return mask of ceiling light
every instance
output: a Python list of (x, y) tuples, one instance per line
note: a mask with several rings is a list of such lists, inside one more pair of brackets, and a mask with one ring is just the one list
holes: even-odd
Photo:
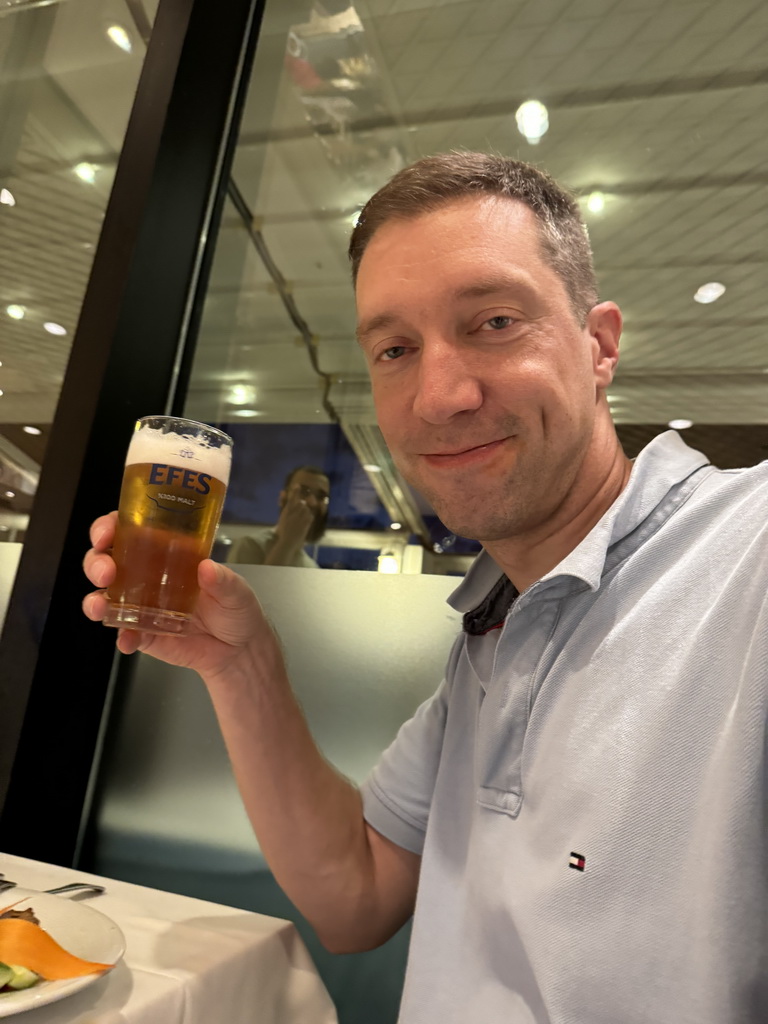
[(724, 294), (726, 288), (722, 283), (716, 282), (710, 282), (701, 286), (694, 295), (694, 300), (702, 304), (707, 304), (715, 301)]
[(81, 162), (74, 167), (74, 173), (83, 181), (87, 183), (94, 184), (96, 173), (96, 168), (93, 164), (86, 162)]
[(228, 396), (228, 403), (233, 404), (241, 405), (252, 404), (256, 398), (256, 389), (251, 385), (238, 384), (231, 387)]
[(402, 528), (402, 524), (399, 522), (392, 522), (390, 525), (390, 529), (395, 530), (399, 530)]
[(11, 490), (7, 490), (3, 493), (5, 497), (10, 499), (14, 498), (17, 494), (13, 491)]
[(351, 227), (356, 227), (359, 221), (360, 215), (362, 211), (363, 207), (359, 207), (347, 216), (347, 220)]
[(518, 129), (530, 144), (537, 145), (548, 129), (549, 125), (547, 108), (537, 100), (530, 100), (523, 103), (517, 110), (515, 115)]
[(605, 197), (603, 193), (598, 191), (595, 191), (590, 194), (587, 199), (587, 207), (590, 212), (596, 214), (603, 212), (605, 205)]
[(251, 418), (259, 416), (264, 414), (262, 412), (254, 409), (238, 409), (233, 411), (233, 415), (240, 417), (246, 418), (250, 417)]
[(16, 202), (14, 197), (12, 193), (6, 188), (2, 188), (0, 191), (0, 204), (11, 206), (15, 206)]
[(378, 473), (382, 472), (382, 469), (378, 464), (363, 464), (362, 467), (365, 471), (374, 473)]
[(124, 27), (118, 24), (113, 24), (106, 29), (106, 33), (109, 38), (114, 44), (127, 53), (132, 53), (132, 43), (130, 35)]
[(38, 428), (34, 426), (28, 425), (23, 426), (23, 431), (28, 434), (38, 436), (36, 435), (41, 435), (42, 431)]
[(693, 426), (693, 421), (686, 419), (674, 419), (668, 422), (668, 426), (673, 429), (678, 430), (682, 430), (687, 429)]
[(16, 320), (20, 320), (24, 318), (26, 311), (25, 307), (17, 304), (11, 304), (6, 307), (6, 312), (9, 317)]
[(46, 322), (42, 325), (46, 331), (52, 335), (63, 336), (67, 334), (66, 328), (59, 324), (54, 322)]

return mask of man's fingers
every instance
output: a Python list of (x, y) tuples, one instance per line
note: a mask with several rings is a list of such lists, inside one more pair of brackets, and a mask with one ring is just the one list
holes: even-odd
[[(145, 634), (131, 630), (122, 629), (118, 631), (117, 646), (118, 650), (122, 653), (128, 655), (135, 653), (142, 645), (142, 641), (146, 639)], [(144, 646), (145, 650), (149, 645), (145, 642)]]
[(82, 607), (85, 615), (93, 621), (101, 621), (106, 613), (107, 602), (103, 591), (89, 593), (83, 600)]
[(98, 552), (107, 550), (112, 545), (117, 521), (117, 512), (113, 511), (107, 515), (99, 517), (92, 523), (89, 533), (92, 546), (94, 550)]
[(96, 552), (92, 550), (85, 555), (83, 562), (83, 569), (89, 580), (96, 586), (102, 588), (108, 587), (114, 581), (116, 569), (114, 561), (109, 555)]

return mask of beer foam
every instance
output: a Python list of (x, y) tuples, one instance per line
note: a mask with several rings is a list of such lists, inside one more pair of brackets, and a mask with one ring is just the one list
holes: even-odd
[(156, 463), (171, 465), (206, 473), (218, 479), (226, 486), (229, 479), (231, 464), (231, 446), (213, 447), (207, 445), (204, 438), (191, 437), (176, 433), (164, 432), (158, 428), (144, 427), (134, 432), (129, 447), (125, 465), (144, 463)]

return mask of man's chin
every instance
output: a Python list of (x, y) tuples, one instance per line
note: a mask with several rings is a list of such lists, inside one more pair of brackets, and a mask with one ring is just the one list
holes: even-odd
[(306, 538), (306, 544), (317, 544), (323, 537), (326, 531), (327, 517), (323, 517), (322, 521), (314, 522)]

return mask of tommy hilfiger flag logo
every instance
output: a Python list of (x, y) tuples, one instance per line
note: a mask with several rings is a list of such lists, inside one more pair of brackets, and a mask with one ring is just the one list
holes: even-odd
[(571, 852), (568, 866), (582, 872), (586, 869), (585, 868), (586, 859), (584, 855), (575, 852)]

